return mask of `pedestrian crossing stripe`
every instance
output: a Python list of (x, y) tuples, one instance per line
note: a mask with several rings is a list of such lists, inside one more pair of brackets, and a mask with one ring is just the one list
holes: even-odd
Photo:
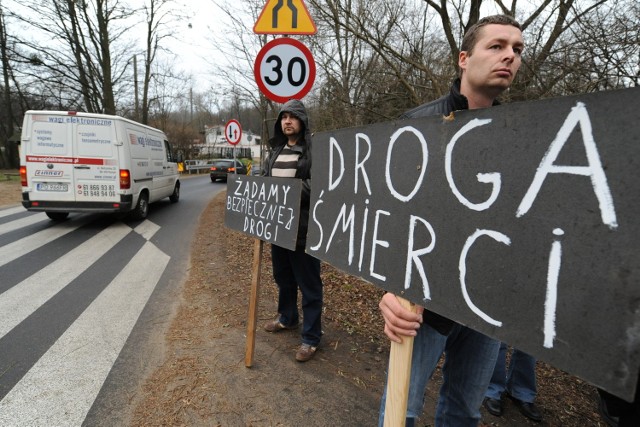
[(156, 285), (168, 264), (170, 257), (162, 252), (150, 242), (146, 242), (126, 266), (6, 396), (0, 403), (0, 425), (12, 425), (18, 418), (21, 425), (51, 425), (56, 426), (81, 425)]
[[(150, 241), (161, 227), (146, 219), (134, 228), (119, 221), (98, 232), (95, 227), (88, 229), (89, 238), (53, 260), (18, 283), (2, 283), (11, 286), (0, 293), (0, 378), (4, 377), (0, 384), (0, 426), (54, 425), (58, 426), (81, 425), (85, 419), (168, 265), (171, 257)], [(86, 304), (76, 319), (75, 314), (55, 325), (48, 321), (47, 312), (59, 310), (61, 294), (75, 284), (83, 285), (77, 279), (91, 269), (101, 271), (103, 265), (114, 266), (113, 277), (105, 280), (104, 285), (94, 286), (80, 297)], [(12, 254), (12, 260), (22, 257), (85, 225), (91, 218), (86, 216), (59, 223), (0, 246), (0, 255), (8, 255), (3, 251), (7, 248), (18, 254)], [(0, 232), (31, 227), (39, 222), (50, 223), (44, 214), (30, 214), (23, 212), (4, 224)], [(19, 363), (15, 357), (23, 351), (8, 343), (16, 343), (16, 337), (28, 336), (29, 356), (33, 358)], [(124, 245), (133, 255), (122, 257), (122, 266), (113, 264), (113, 259), (103, 261), (119, 245)], [(53, 326), (49, 329), (37, 329), (47, 337), (30, 341), (34, 333), (24, 333), (47, 322)], [(5, 218), (15, 214), (2, 210), (0, 214)], [(12, 268), (1, 261), (0, 268)], [(59, 244), (61, 252), (67, 249)]]
[(268, 0), (254, 26), (254, 33), (259, 34), (309, 35), (317, 33), (317, 28), (306, 7), (303, 0)]
[(95, 236), (56, 260), (44, 268), (0, 295), (0, 313), (3, 313), (3, 320), (0, 326), (0, 338), (25, 319), (47, 301), (75, 279), (133, 230), (125, 224), (118, 223), (102, 231)]
[[(88, 218), (86, 216), (82, 218), (64, 222), (52, 227), (48, 227), (43, 230), (32, 233), (21, 239), (0, 247), (0, 267), (18, 258), (24, 254), (35, 250), (54, 240), (72, 232), (88, 222)], [(11, 229), (16, 227), (13, 223), (8, 227)]]

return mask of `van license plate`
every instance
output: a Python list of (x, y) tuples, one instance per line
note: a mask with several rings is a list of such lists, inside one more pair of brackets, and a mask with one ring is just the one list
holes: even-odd
[(67, 192), (68, 190), (68, 184), (64, 183), (38, 183), (37, 185), (37, 189), (38, 191), (47, 192)]

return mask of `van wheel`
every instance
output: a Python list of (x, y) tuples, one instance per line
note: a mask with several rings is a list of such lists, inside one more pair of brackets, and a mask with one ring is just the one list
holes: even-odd
[(68, 218), (69, 213), (67, 212), (45, 212), (46, 214), (51, 220), (56, 221), (63, 221)]
[(173, 193), (172, 194), (169, 198), (172, 203), (176, 203), (179, 201), (180, 193), (180, 186), (179, 182), (176, 182)]
[(148, 214), (149, 209), (148, 196), (146, 192), (141, 193), (137, 203), (136, 207), (132, 212), (132, 217), (137, 220), (142, 220), (146, 218)]

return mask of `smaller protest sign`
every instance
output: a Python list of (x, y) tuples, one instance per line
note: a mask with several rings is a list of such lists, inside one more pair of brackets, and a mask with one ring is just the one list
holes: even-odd
[(295, 250), (299, 218), (301, 190), (302, 184), (300, 179), (263, 177), (229, 174), (227, 184), (227, 194), (225, 214), (225, 226), (249, 235), (269, 243), (275, 244), (286, 249)]

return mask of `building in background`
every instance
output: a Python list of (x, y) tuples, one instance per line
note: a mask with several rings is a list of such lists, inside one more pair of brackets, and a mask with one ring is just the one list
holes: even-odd
[[(234, 146), (228, 143), (224, 135), (225, 125), (207, 126), (205, 124), (204, 129), (205, 139), (203, 144), (201, 144), (197, 147), (201, 156), (206, 156), (210, 158), (228, 158), (233, 157), (233, 152)], [(249, 130), (243, 130), (240, 141), (236, 146), (238, 153), (248, 153), (249, 148), (252, 160), (256, 162), (260, 162), (261, 140), (261, 136), (257, 135)], [(245, 155), (237, 154), (238, 157), (245, 157)]]

